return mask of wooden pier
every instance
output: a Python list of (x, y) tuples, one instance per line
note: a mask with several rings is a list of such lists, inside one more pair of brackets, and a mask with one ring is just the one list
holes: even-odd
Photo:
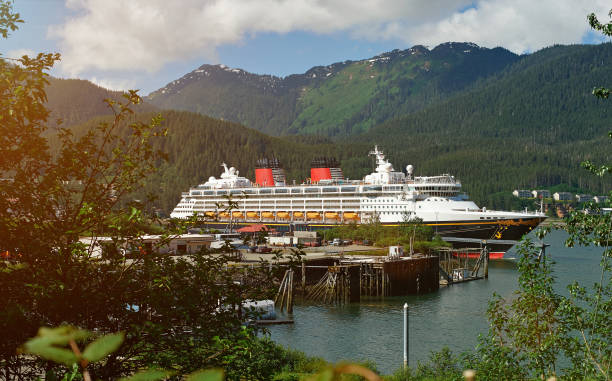
[(322, 278), (316, 283), (308, 294), (307, 299), (320, 301), (324, 303), (339, 304), (344, 304), (352, 302), (359, 302), (360, 298), (360, 286), (361, 282), (360, 277), (360, 266), (350, 265), (336, 265), (328, 267), (328, 270)]
[(411, 257), (403, 257), (391, 259), (387, 257), (382, 257), (351, 259), (339, 259), (337, 264), (328, 267), (327, 271), (311, 289), (306, 297), (310, 300), (331, 304), (343, 304), (353, 302), (359, 302), (362, 297), (373, 297), (396, 296), (427, 293), (439, 289), (439, 260), (437, 256), (428, 256), (416, 255)]
[(358, 302), (365, 297), (380, 297), (422, 294), (437, 291), (441, 285), (449, 285), (488, 278), (489, 258), (489, 248), (486, 241), (475, 240), (481, 247), (460, 249), (438, 248), (433, 255), (414, 254), (410, 256), (364, 257), (336, 257), (320, 258), (313, 261), (303, 262), (293, 269), (288, 269), (283, 276), (276, 299), (277, 306), (292, 313), (294, 297), (293, 292), (299, 286), (294, 286), (294, 275), (301, 279), (301, 294), (305, 299), (326, 304), (345, 304)]

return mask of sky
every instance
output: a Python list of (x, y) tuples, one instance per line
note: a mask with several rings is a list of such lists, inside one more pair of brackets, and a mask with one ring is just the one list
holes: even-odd
[(310, 67), (348, 60), (360, 60), (394, 49), (406, 49), (415, 45), (424, 45), (430, 48), (447, 41), (470, 42), (489, 48), (502, 46), (518, 54), (526, 54), (554, 44), (599, 43), (605, 41), (599, 34), (591, 32), (585, 17), (593, 11), (602, 21), (609, 21), (608, 13), (612, 4), (607, 0), (253, 0), (14, 0), (14, 10), (20, 14), (25, 23), (6, 40), (0, 40), (0, 54), (8, 58), (40, 52), (59, 52), (63, 57), (50, 74), (58, 77), (87, 79), (101, 86), (115, 90), (140, 89), (142, 95), (146, 95), (204, 64), (222, 64), (259, 74), (270, 74), (282, 77), (307, 71)]

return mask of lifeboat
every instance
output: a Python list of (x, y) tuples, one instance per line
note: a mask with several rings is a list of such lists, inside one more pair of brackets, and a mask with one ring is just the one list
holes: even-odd
[(232, 216), (235, 218), (243, 218), (244, 216), (242, 212), (238, 211), (234, 211), (233, 213), (232, 211)]
[(209, 212), (205, 212), (205, 217), (214, 218), (216, 216), (215, 212), (213, 212), (207, 211)]
[(220, 212), (219, 215), (220, 218), (229, 218), (229, 213), (227, 212)]
[(307, 212), (306, 214), (308, 219), (319, 219), (321, 218), (321, 214), (317, 212)]
[(253, 218), (259, 218), (259, 213), (255, 212), (247, 212), (247, 217), (252, 219)]
[(359, 215), (358, 213), (346, 212), (343, 214), (343, 218), (346, 220), (357, 220), (359, 219)]
[(262, 212), (262, 217), (265, 218), (274, 218), (274, 214), (271, 212)]
[(325, 212), (325, 218), (328, 219), (339, 219), (339, 214), (335, 212)]
[(278, 218), (281, 218), (286, 219), (290, 217), (290, 214), (287, 212), (278, 212), (277, 215)]
[(294, 218), (302, 218), (304, 217), (304, 213), (302, 212), (294, 212), (293, 214)]

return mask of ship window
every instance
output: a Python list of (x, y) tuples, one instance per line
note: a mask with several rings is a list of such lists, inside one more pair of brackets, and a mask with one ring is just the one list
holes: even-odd
[(305, 188), (304, 191), (306, 193), (319, 193), (320, 188)]
[(251, 189), (249, 189), (241, 191), (246, 194), (254, 194), (256, 193), (255, 190)]
[(214, 191), (204, 191), (203, 194), (206, 195), (213, 195), (214, 193)]
[(288, 193), (288, 189), (284, 188), (279, 188), (281, 189), (275, 189), (275, 192), (273, 193), (280, 194)]
[(259, 194), (270, 194), (272, 193), (272, 189), (266, 189), (264, 188), (259, 190)]
[(338, 188), (322, 188), (322, 192), (338, 192)]
[(293, 188), (292, 190), (291, 188), (291, 193), (302, 193), (302, 190), (304, 189), (300, 188)]
[(201, 192), (199, 191), (193, 191), (192, 190), (191, 195), (201, 195)]
[(219, 190), (221, 191), (216, 191), (216, 195), (226, 195), (227, 193), (227, 191), (225, 190)]
[(341, 190), (341, 192), (355, 192), (356, 188), (357, 187), (342, 187)]
[(365, 192), (378, 191), (382, 191), (382, 186), (366, 186), (368, 187), (364, 187), (363, 190)]
[(231, 190), (230, 193), (232, 195), (240, 194), (243, 192), (240, 190)]

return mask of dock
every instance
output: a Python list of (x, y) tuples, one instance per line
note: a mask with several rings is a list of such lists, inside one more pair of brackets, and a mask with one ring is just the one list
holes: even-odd
[(488, 272), (490, 257), (490, 243), (514, 246), (519, 241), (507, 240), (487, 240), (467, 238), (451, 237), (443, 237), (447, 242), (469, 244), (478, 244), (478, 247), (452, 248), (441, 248), (437, 250), (437, 254), (440, 259), (440, 265), (439, 269), (440, 275), (440, 285), (445, 286), (482, 279), (488, 279)]
[(274, 319), (272, 320), (257, 320), (256, 319), (255, 324), (260, 325), (283, 325), (294, 324), (294, 320), (292, 319)]
[[(439, 258), (434, 255), (426, 255), (416, 254), (412, 256), (382, 257), (357, 257), (349, 258), (343, 257), (334, 259), (334, 264), (327, 267), (322, 275), (310, 289), (305, 299), (330, 304), (341, 304), (359, 302), (362, 297), (374, 297), (397, 296), (429, 293), (439, 289)], [(306, 271), (310, 271), (309, 266), (304, 266)]]
[[(465, 243), (477, 243), (480, 247), (466, 248), (436, 248), (429, 254), (414, 253), (410, 254), (404, 253), (401, 246), (393, 246), (389, 248), (389, 255), (346, 255), (340, 250), (340, 254), (325, 252), (309, 253), (301, 258), (300, 262), (291, 262), (278, 258), (274, 266), (280, 283), (274, 300), (276, 308), (291, 314), (295, 297), (319, 303), (337, 305), (360, 302), (363, 298), (400, 296), (425, 294), (437, 291), (441, 287), (488, 278), (489, 256), (488, 241), (461, 239)], [(249, 267), (264, 266), (260, 261), (254, 261), (255, 258), (243, 259), (230, 265), (244, 267), (246, 272)], [(270, 320), (257, 323), (262, 325), (279, 324), (291, 324), (291, 321)], [(265, 258), (265, 255), (249, 253), (252, 257)], [(271, 263), (265, 266), (273, 267)]]

